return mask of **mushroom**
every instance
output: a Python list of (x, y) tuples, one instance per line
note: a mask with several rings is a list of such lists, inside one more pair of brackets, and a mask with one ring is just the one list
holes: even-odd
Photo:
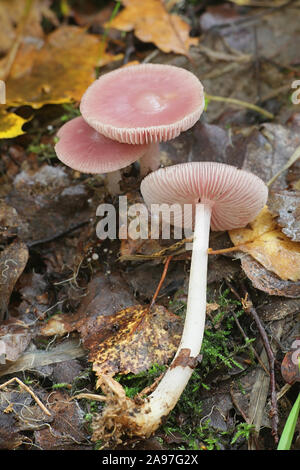
[[(179, 204), (184, 210), (188, 208), (185, 220), (190, 227), (194, 227), (194, 236), (190, 274), (186, 317), (181, 341), (173, 361), (155, 389), (139, 407), (136, 403), (127, 401), (118, 412), (114, 409), (116, 425), (122, 428), (128, 435), (149, 436), (158, 428), (163, 419), (175, 406), (191, 376), (200, 352), (204, 333), (206, 310), (206, 291), (209, 236), (210, 230), (221, 231), (242, 227), (255, 218), (266, 202), (268, 193), (267, 187), (261, 179), (253, 174), (222, 163), (208, 162), (190, 162), (176, 165), (160, 169), (146, 176), (141, 182), (141, 192), (148, 209), (153, 204), (159, 204), (164, 207)], [(172, 221), (175, 225), (182, 223), (182, 218), (177, 215)], [(108, 408), (107, 414), (110, 419), (112, 414)], [(162, 209), (162, 219), (167, 215)]]
[(108, 189), (111, 195), (118, 194), (120, 190), (119, 185), (121, 178), (121, 174), (120, 169), (124, 168), (137, 160), (144, 154), (148, 147), (146, 144), (136, 145), (130, 145), (114, 141), (100, 134), (87, 124), (83, 118), (79, 116), (65, 123), (58, 131), (57, 136), (59, 139), (55, 146), (55, 150), (58, 158), (65, 164), (73, 169), (77, 170), (84, 173), (107, 173), (107, 183)]
[(203, 111), (205, 102), (202, 84), (194, 74), (180, 67), (158, 64), (141, 64), (115, 70), (103, 75), (89, 86), (82, 98), (80, 108), (83, 117), (89, 125), (102, 134), (111, 139), (130, 144), (140, 144), (147, 143), (151, 144), (140, 162), (140, 169), (143, 176), (150, 170), (155, 170), (160, 166), (159, 147), (159, 142), (172, 139), (195, 124)]

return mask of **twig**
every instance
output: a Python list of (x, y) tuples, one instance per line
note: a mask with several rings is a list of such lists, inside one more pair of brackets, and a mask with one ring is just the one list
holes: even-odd
[(272, 433), (276, 444), (278, 441), (278, 415), (277, 400), (276, 385), (274, 368), (275, 360), (274, 356), (267, 334), (263, 325), (255, 309), (247, 291), (242, 282), (241, 285), (244, 295), (247, 296), (247, 301), (246, 306), (244, 303), (245, 310), (249, 312), (254, 320), (261, 336), (268, 359), (269, 365), (270, 384), (271, 390), (271, 410), (270, 414), (272, 425)]
[(158, 285), (151, 302), (149, 308), (149, 310), (153, 307), (154, 303), (155, 303), (160, 291), (162, 285), (164, 281), (168, 270), (169, 264), (171, 260), (173, 257), (173, 255), (171, 255), (167, 257), (162, 275)]
[(146, 314), (148, 314), (151, 310), (154, 305), (161, 288), (166, 276), (169, 264), (173, 256), (174, 255), (170, 255), (166, 260), (163, 272), (157, 288), (155, 292), (151, 302), (148, 308), (144, 310), (144, 311), (141, 316), (141, 317), (133, 329), (131, 334), (133, 334), (142, 323), (144, 321)]
[[(267, 369), (253, 346), (250, 343), (249, 347), (251, 351), (255, 356), (258, 362), (262, 368), (263, 368), (267, 375), (270, 375), (270, 373)], [(247, 342), (249, 338), (248, 337), (244, 331), (235, 313), (233, 311), (232, 314), (235, 320), (237, 326), (246, 342)], [(239, 296), (234, 288), (229, 281), (225, 280), (226, 284), (234, 295), (235, 295), (235, 297), (239, 298)]]
[(214, 101), (223, 102), (239, 106), (240, 107), (244, 107), (250, 109), (259, 113), (270, 119), (274, 119), (274, 115), (261, 107), (248, 102), (247, 102), (233, 98), (228, 98), (219, 96), (211, 95), (210, 95), (206, 93), (205, 96), (208, 101)]
[(40, 400), (29, 387), (22, 382), (19, 378), (15, 377), (14, 377), (3, 384), (0, 385), (0, 389), (2, 389), (4, 388), (11, 383), (15, 381), (19, 384), (21, 388), (22, 388), (29, 393), (36, 402), (38, 405), (44, 412), (46, 414), (51, 417), (51, 413), (49, 411), (43, 404)]
[(246, 423), (250, 424), (250, 420), (249, 419), (244, 412), (240, 407), (238, 403), (235, 398), (232, 388), (233, 386), (231, 385), (229, 390), (232, 401), (232, 402), (234, 406), (239, 412), (243, 418)]
[(77, 399), (87, 399), (97, 401), (106, 401), (108, 397), (104, 396), (90, 393), (80, 393), (76, 395), (75, 395), (70, 398), (70, 400)]
[(300, 146), (298, 146), (286, 164), (269, 180), (267, 184), (270, 187), (275, 181), (283, 172), (287, 170), (299, 159), (300, 159)]

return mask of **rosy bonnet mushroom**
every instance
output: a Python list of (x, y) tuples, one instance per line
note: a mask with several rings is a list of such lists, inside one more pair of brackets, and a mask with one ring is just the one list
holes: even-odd
[(57, 136), (59, 140), (55, 146), (55, 150), (58, 158), (65, 164), (73, 169), (77, 170), (84, 173), (106, 173), (108, 190), (113, 195), (119, 193), (119, 182), (121, 178), (120, 170), (138, 160), (147, 150), (147, 144), (133, 145), (125, 144), (114, 141), (100, 134), (87, 124), (82, 117), (76, 117), (63, 125), (58, 131)]
[(173, 139), (194, 125), (203, 111), (205, 102), (202, 84), (194, 74), (180, 67), (158, 64), (142, 64), (121, 68), (103, 75), (89, 86), (81, 99), (80, 110), (85, 121), (98, 132), (111, 139), (133, 145), (150, 144), (140, 162), (142, 175), (159, 167), (159, 142)]
[[(182, 337), (176, 354), (168, 369), (155, 389), (140, 405), (128, 399), (118, 412), (114, 409), (115, 425), (121, 427), (126, 434), (146, 437), (152, 434), (160, 425), (163, 419), (175, 406), (191, 376), (201, 349), (206, 313), (206, 291), (209, 236), (210, 230), (227, 230), (244, 226), (256, 217), (267, 201), (268, 192), (267, 187), (261, 179), (253, 174), (225, 164), (210, 162), (194, 162), (180, 164), (160, 169), (146, 176), (141, 182), (141, 192), (145, 202), (150, 210), (152, 204), (172, 205), (177, 204), (188, 210), (185, 221), (194, 231), (186, 316)], [(174, 217), (173, 224), (182, 224), (182, 217)], [(171, 212), (162, 210), (162, 219)], [(108, 409), (108, 414), (111, 420), (111, 415)]]

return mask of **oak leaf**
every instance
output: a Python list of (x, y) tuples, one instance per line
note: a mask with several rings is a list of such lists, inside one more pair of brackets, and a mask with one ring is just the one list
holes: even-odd
[(104, 63), (100, 53), (101, 44), (97, 36), (86, 33), (85, 28), (74, 26), (62, 26), (47, 36), (44, 46), (39, 48), (32, 44), (22, 45), (16, 57), (6, 84), (7, 94), (6, 98), (7, 106), (29, 105), (34, 108), (38, 108), (46, 104), (56, 104), (80, 100), (82, 95), (86, 89), (95, 79), (95, 68), (100, 60)]
[(169, 14), (163, 5), (162, 1), (158, 0), (121, 0), (125, 8), (109, 23), (109, 27), (128, 32), (134, 30), (136, 37), (144, 42), (152, 42), (161, 50), (166, 53), (173, 52), (185, 55), (188, 55), (189, 47), (198, 43), (198, 39), (189, 37), (190, 27), (181, 17), (175, 14)]

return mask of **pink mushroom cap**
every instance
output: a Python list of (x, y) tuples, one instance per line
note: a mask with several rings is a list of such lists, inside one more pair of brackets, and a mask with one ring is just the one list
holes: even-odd
[[(220, 231), (243, 227), (256, 217), (267, 201), (268, 189), (265, 183), (256, 175), (229, 165), (213, 162), (189, 162), (160, 169), (150, 174), (143, 179), (141, 185), (141, 193), (148, 208), (153, 204), (178, 204), (184, 206), (185, 222), (185, 227), (192, 227), (195, 206), (198, 202), (209, 204), (211, 208), (211, 230)], [(174, 218), (173, 225), (182, 225), (182, 218), (178, 219)], [(162, 210), (162, 217), (164, 217), (164, 210)]]
[(130, 145), (117, 142), (110, 139), (100, 134), (87, 124), (82, 117), (76, 117), (63, 125), (59, 130), (57, 134), (59, 141), (55, 146), (55, 150), (58, 158), (65, 164), (70, 167), (83, 173), (106, 173), (115, 171), (125, 167), (131, 164), (140, 158), (147, 151), (147, 145)]
[(185, 69), (170, 65), (152, 64), (140, 64), (119, 69), (105, 74), (98, 79), (87, 89), (82, 98), (80, 108), (82, 115), (88, 124), (102, 134), (114, 140), (134, 144), (165, 141), (175, 138), (183, 131), (187, 130), (195, 124), (203, 111), (205, 102), (202, 84), (195, 75)]

